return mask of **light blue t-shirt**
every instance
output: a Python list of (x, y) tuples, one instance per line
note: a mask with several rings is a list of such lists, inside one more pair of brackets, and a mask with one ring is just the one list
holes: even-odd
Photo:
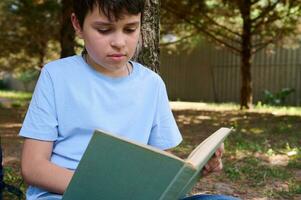
[[(132, 73), (128, 76), (115, 78), (106, 76), (96, 71), (85, 62), (81, 56), (73, 56), (48, 63), (42, 70), (38, 81), (28, 110), (19, 134), (23, 137), (46, 141), (53, 141), (54, 143), (51, 161), (59, 166), (73, 170), (76, 168), (88, 144), (95, 129), (100, 129), (141, 143), (146, 144), (162, 149), (168, 149), (174, 147), (180, 143), (182, 139), (170, 108), (165, 86), (162, 80), (158, 75), (147, 68), (135, 62), (131, 62), (133, 69)], [(27, 199), (32, 200), (40, 196), (47, 196), (47, 192), (39, 188), (30, 186), (27, 192)]]

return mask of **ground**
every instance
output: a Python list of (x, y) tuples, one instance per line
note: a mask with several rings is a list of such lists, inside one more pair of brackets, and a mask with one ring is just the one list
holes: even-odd
[[(195, 104), (180, 104), (172, 103), (173, 111), (180, 129), (184, 137), (183, 143), (172, 152), (184, 159), (194, 147), (210, 134), (222, 126), (230, 126), (234, 127), (233, 133), (229, 138), (225, 145), (228, 150), (225, 154), (224, 159), (224, 171), (220, 173), (210, 175), (202, 178), (200, 182), (194, 188), (192, 193), (218, 193), (234, 195), (242, 199), (258, 200), (279, 199), (286, 199), (301, 200), (301, 159), (294, 154), (299, 155), (298, 149), (301, 145), (301, 116), (278, 116), (271, 114), (244, 112), (237, 110), (206, 109)], [(20, 155), (22, 144), (22, 139), (17, 136), (20, 127), (25, 114), (25, 108), (6, 108), (4, 107), (0, 109), (0, 132), (2, 140), (2, 147), (4, 151), (4, 164), (7, 170), (19, 175)], [(290, 134), (298, 134), (299, 137), (290, 137)], [(262, 134), (266, 132), (274, 132), (270, 134)]]

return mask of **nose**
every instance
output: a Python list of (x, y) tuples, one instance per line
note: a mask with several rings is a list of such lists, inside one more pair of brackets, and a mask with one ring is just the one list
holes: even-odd
[(120, 33), (117, 33), (112, 36), (111, 45), (113, 47), (120, 49), (124, 47), (126, 43), (126, 36), (124, 34)]

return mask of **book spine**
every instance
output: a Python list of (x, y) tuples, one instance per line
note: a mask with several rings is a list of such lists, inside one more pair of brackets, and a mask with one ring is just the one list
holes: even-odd
[(179, 194), (180, 192), (179, 197), (184, 198), (187, 194), (187, 193), (191, 191), (195, 184), (199, 181), (200, 177), (200, 173), (198, 172), (195, 173), (195, 174), (191, 176), (190, 180), (186, 182), (186, 183), (181, 189), (179, 192)]
[(160, 200), (172, 200), (179, 199), (181, 196), (183, 188), (191, 178), (196, 172), (196, 171), (190, 164), (186, 163), (182, 167), (177, 174), (173, 179), (164, 192), (159, 199)]

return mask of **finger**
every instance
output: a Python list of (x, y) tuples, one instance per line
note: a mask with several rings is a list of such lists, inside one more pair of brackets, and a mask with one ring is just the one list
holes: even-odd
[(210, 171), (210, 165), (208, 164), (206, 164), (203, 169), (202, 172), (203, 175), (208, 175)]
[(202, 175), (205, 176), (209, 174), (209, 171), (205, 169), (202, 171)]
[(220, 148), (221, 154), (221, 155), (225, 152), (224, 143), (222, 143)]
[(215, 157), (211, 159), (208, 163), (210, 165), (210, 169), (214, 169), (215, 168), (220, 164), (221, 160), (221, 158), (219, 157)]
[(219, 165), (212, 169), (212, 172), (218, 172), (222, 170), (223, 168), (223, 163), (221, 162), (220, 161)]
[(220, 161), (222, 160), (220, 160), (217, 165), (213, 164), (214, 163), (209, 164), (209, 163), (205, 165), (202, 171), (202, 174), (205, 176), (212, 172), (218, 172), (222, 170), (223, 166), (222, 162)]
[(220, 158), (215, 158), (217, 159), (213, 159), (210, 163), (210, 170), (213, 171), (219, 171), (221, 170), (223, 165), (222, 164), (222, 159)]
[(222, 154), (220, 150), (221, 149), (217, 149), (215, 153), (215, 157), (221, 157), (221, 153)]
[(222, 156), (224, 152), (224, 143), (222, 143), (220, 147), (216, 150), (215, 155), (217, 157), (222, 157)]

